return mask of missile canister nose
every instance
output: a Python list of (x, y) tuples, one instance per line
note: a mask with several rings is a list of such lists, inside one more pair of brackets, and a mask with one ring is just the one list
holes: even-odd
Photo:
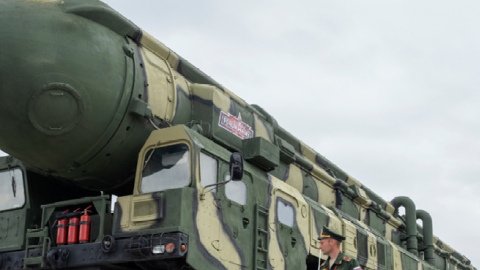
[(96, 0), (85, 1), (63, 0), (1, 0), (0, 5), (0, 24), (2, 28), (0, 39), (0, 149), (36, 168), (60, 177), (67, 178), (90, 188), (104, 190), (118, 185), (133, 171), (136, 157), (150, 131), (142, 121), (130, 115), (128, 109), (131, 100), (144, 91), (144, 80), (138, 57), (135, 53), (136, 45), (133, 35), (120, 31), (141, 32), (137, 27), (106, 5)]

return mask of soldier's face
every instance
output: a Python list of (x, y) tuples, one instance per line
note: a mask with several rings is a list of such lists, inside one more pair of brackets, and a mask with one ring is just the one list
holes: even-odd
[(332, 252), (333, 248), (333, 245), (335, 245), (334, 241), (331, 239), (323, 239), (321, 240), (320, 241), (320, 247), (319, 247), (322, 251), (322, 253), (328, 255)]

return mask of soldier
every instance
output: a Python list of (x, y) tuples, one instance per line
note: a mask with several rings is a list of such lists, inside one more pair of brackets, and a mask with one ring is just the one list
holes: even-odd
[(321, 270), (337, 270), (337, 266), (339, 270), (362, 270), (358, 262), (354, 259), (344, 255), (340, 250), (340, 245), (341, 241), (345, 240), (345, 237), (335, 231), (324, 226), (320, 236), (318, 239), (320, 240), (320, 249), (322, 250), (323, 254), (328, 255), (328, 258), (320, 267)]

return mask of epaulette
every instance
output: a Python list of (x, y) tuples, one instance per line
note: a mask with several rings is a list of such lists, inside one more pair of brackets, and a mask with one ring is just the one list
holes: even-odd
[(344, 261), (350, 262), (352, 259), (352, 258), (345, 256), (343, 258)]

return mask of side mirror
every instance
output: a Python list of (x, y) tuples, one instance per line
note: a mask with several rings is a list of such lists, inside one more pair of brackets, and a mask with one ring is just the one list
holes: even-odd
[(243, 177), (244, 167), (243, 161), (244, 162), (242, 154), (238, 152), (235, 152), (231, 154), (229, 168), (231, 175), (231, 180), (236, 181), (241, 181)]

